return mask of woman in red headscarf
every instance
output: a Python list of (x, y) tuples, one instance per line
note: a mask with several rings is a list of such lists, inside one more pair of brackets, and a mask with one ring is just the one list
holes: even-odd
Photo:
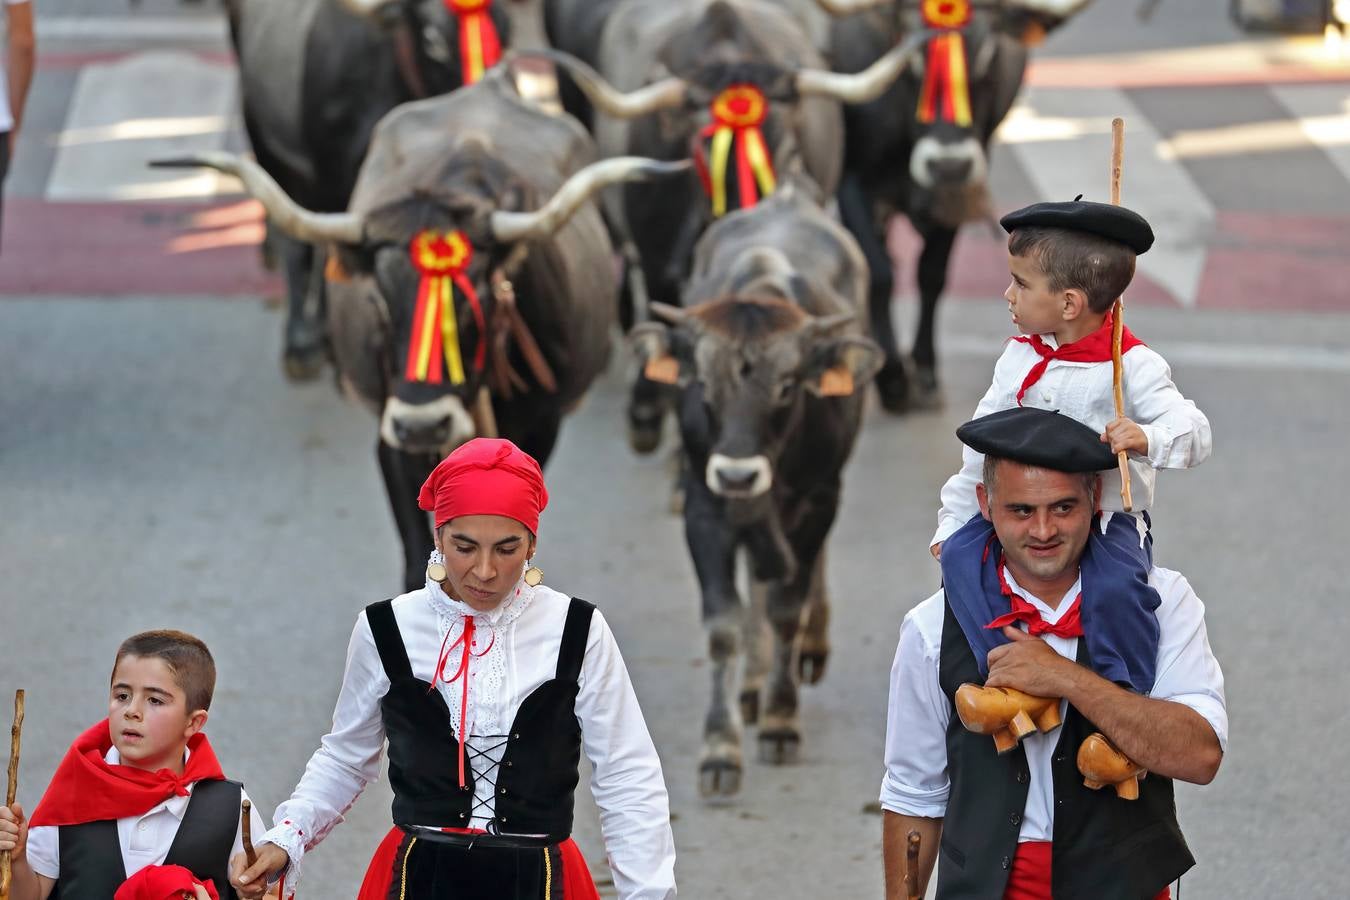
[(596, 607), (546, 587), (532, 561), (537, 548), (538, 521), (548, 497), (538, 463), (508, 440), (478, 438), (458, 448), (435, 469), (422, 488), (419, 505), (435, 515), (435, 544), (424, 588), (367, 607), (355, 624), (332, 731), (324, 738), (291, 798), (277, 809), (275, 826), (258, 843), (255, 866), (236, 860), (231, 876), (240, 885), (283, 870), (293, 891), (302, 857), (336, 825), (367, 783), (378, 776), (383, 745), (388, 741), (394, 824), (368, 868), (358, 899), (425, 898), (464, 900), (590, 900), (599, 896), (571, 835), (574, 792), (583, 749), (593, 767), (592, 788), (618, 893), (625, 900), (661, 900), (675, 895), (668, 800), (660, 765), (612, 633)]

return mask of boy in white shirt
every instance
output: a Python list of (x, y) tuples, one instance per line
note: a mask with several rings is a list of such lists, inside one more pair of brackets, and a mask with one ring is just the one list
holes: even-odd
[[(119, 647), (111, 680), (108, 719), (93, 726), (74, 741), (28, 823), (19, 804), (0, 808), (0, 849), (12, 852), (11, 900), (46, 900), (59, 885), (60, 896), (68, 898), (134, 896), (143, 883), (172, 884), (189, 895), (235, 898), (228, 881), (228, 862), (232, 853), (242, 852), (240, 802), (248, 797), (237, 782), (226, 781), (203, 729), (215, 685), (215, 664), (205, 643), (183, 632), (163, 630), (135, 634)], [(251, 828), (261, 835), (265, 826), (256, 808), (251, 814)]]
[[(1009, 232), (1008, 251), (1012, 280), (1005, 294), (1018, 335), (1009, 340), (995, 367), (992, 383), (972, 418), (1020, 406), (1056, 410), (1094, 428), (1115, 454), (1123, 450), (1129, 454), (1133, 513), (1123, 512), (1119, 472), (1104, 473), (1100, 519), (1083, 561), (1084, 584), (1095, 585), (1083, 615), (1089, 617), (1097, 604), (1129, 604), (1135, 609), (1133, 637), (1157, 641), (1156, 609), (1160, 600), (1146, 579), (1153, 560), (1149, 518), (1157, 468), (1190, 468), (1208, 459), (1213, 445), (1208, 419), (1173, 383), (1167, 361), (1125, 329), (1122, 350), (1125, 416), (1115, 414), (1111, 357), (1112, 305), (1125, 291), (1134, 274), (1136, 256), (1152, 247), (1154, 233), (1141, 215), (1122, 207), (1080, 200), (1037, 204), (1007, 214), (1000, 223)], [(982, 476), (983, 455), (965, 446), (962, 469), (942, 487), (938, 527), (929, 549), (941, 561), (944, 545), (959, 532), (986, 530), (975, 495)], [(1135, 686), (1152, 684), (1152, 672), (1138, 672), (1130, 680)]]

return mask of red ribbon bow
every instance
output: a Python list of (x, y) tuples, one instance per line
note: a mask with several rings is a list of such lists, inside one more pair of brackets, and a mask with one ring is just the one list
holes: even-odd
[[(1041, 358), (1029, 371), (1015, 397), (1019, 407), (1026, 393), (1044, 374), (1052, 360), (1080, 362), (1107, 362), (1112, 360), (1112, 337), (1113, 317), (1108, 313), (1101, 328), (1079, 340), (1061, 346), (1056, 349), (1051, 349), (1039, 335), (1017, 336), (1013, 340), (1028, 344)], [(1122, 354), (1142, 343), (1124, 326), (1122, 334)]]
[[(469, 690), (469, 666), (471, 657), (482, 657), (490, 651), (495, 641), (495, 633), (485, 649), (480, 653), (472, 653), (475, 630), (475, 616), (465, 615), (463, 632), (460, 638), (446, 646), (450, 636), (448, 630), (443, 642), (431, 686), (433, 690), (438, 680), (450, 684), (462, 678), (461, 701), (460, 734), (456, 736), (459, 748), (458, 759), (458, 783), (462, 789), (466, 784), (465, 747), (471, 727), (467, 719), (467, 702)], [(444, 667), (449, 655), (457, 646), (462, 648), (460, 663), (454, 675), (448, 678), (444, 678)]]
[(994, 619), (984, 628), (995, 630), (1020, 622), (1026, 622), (1028, 633), (1033, 636), (1048, 634), (1066, 638), (1082, 637), (1083, 633), (1081, 622), (1081, 592), (1073, 601), (1069, 609), (1053, 624), (1044, 621), (1039, 610), (1012, 590), (1004, 574), (1004, 561), (1001, 554), (998, 565), (998, 575), (1002, 593), (1010, 601), (1011, 611)]
[(458, 21), (462, 85), (471, 85), (481, 80), (486, 70), (496, 65), (501, 57), (501, 46), (499, 36), (489, 11), (491, 0), (444, 0), (446, 7)]

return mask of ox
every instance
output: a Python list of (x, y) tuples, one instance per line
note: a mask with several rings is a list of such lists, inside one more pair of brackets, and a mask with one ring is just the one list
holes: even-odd
[[(875, 100), (846, 110), (846, 163), (838, 198), (841, 217), (866, 254), (871, 274), (870, 315), (873, 334), (888, 355), (877, 382), (884, 407), (892, 411), (939, 404), (934, 326), (937, 303), (945, 287), (950, 257), (960, 223), (989, 215), (987, 195), (988, 151), (991, 136), (1014, 102), (1023, 79), (1028, 49), (1090, 0), (1001, 0), (986, 14), (966, 0), (924, 3), (931, 10), (925, 21), (914, 4), (885, 0), (819, 0), (820, 4), (840, 16), (831, 34), (835, 68), (849, 72), (867, 67), (904, 36), (927, 32), (925, 52), (914, 56), (908, 71)], [(907, 216), (924, 243), (917, 267), (920, 309), (912, 350), (913, 379), (899, 350), (889, 308), (895, 284), (885, 238), (890, 218), (898, 212)]]
[[(845, 75), (821, 70), (824, 63), (798, 18), (787, 8), (758, 0), (703, 0), (682, 4), (659, 0), (630, 0), (588, 9), (593, 0), (563, 1), (548, 11), (554, 44), (591, 56), (595, 69), (559, 54), (552, 55), (599, 113), (593, 130), (604, 154), (628, 153), (664, 159), (681, 158), (714, 127), (712, 102), (729, 88), (751, 86), (767, 99), (767, 113), (759, 127), (776, 171), (783, 173), (799, 166), (830, 197), (838, 184), (844, 146), (840, 101), (858, 104), (880, 95), (901, 72), (918, 41), (889, 48), (861, 72)], [(693, 173), (685, 181), (627, 185), (606, 198), (609, 217), (629, 257), (629, 286), (641, 320), (646, 297), (669, 304), (677, 303), (695, 243), (718, 211)], [(667, 399), (660, 390), (639, 378), (629, 408), (630, 439), (635, 450), (648, 453), (657, 447)], [(597, 42), (594, 32), (604, 13), (603, 31)], [(726, 209), (741, 206), (733, 195)]]
[[(822, 677), (828, 651), (825, 543), (839, 504), (842, 472), (862, 423), (863, 388), (882, 362), (881, 349), (861, 333), (868, 281), (865, 262), (853, 239), (803, 192), (791, 184), (755, 207), (728, 215), (712, 226), (698, 245), (684, 309), (655, 304), (652, 309), (675, 326), (652, 322), (635, 327), (631, 340), (649, 378), (679, 386), (678, 417), (683, 440), (686, 538), (699, 583), (713, 669), (712, 695), (705, 722), (699, 786), (705, 796), (725, 796), (739, 791), (742, 770), (741, 735), (743, 721), (758, 721), (760, 757), (771, 764), (792, 761), (799, 749), (798, 686)], [(737, 559), (743, 549), (750, 567), (752, 605), (748, 615), (735, 585)], [(738, 696), (738, 657), (743, 641), (748, 652), (743, 686)], [(761, 687), (765, 694), (763, 716), (759, 715)]]
[(319, 213), (299, 207), (255, 162), (224, 153), (171, 161), (169, 165), (205, 165), (238, 175), (283, 230), (300, 240), (332, 247), (341, 266), (331, 267), (329, 323), (342, 386), (379, 417), (378, 459), (405, 554), (405, 585), (419, 587), (432, 543), (426, 516), (416, 505), (418, 487), (442, 455), (482, 431), (510, 438), (544, 464), (553, 449), (563, 415), (575, 405), (608, 360), (616, 299), (610, 240), (591, 197), (609, 183), (682, 172), (688, 165), (623, 157), (597, 162), (594, 143), (574, 119), (548, 115), (519, 97), (504, 66), (477, 84), (445, 96), (403, 104), (378, 124), (347, 212)]
[[(484, 23), (475, 18), (475, 34), (484, 33), (486, 41), (466, 42), (460, 39), (461, 14), (452, 11), (453, 4), (436, 0), (230, 0), (227, 8), (241, 75), (241, 97), (245, 127), (257, 160), (286, 193), (306, 208), (330, 213), (346, 209), (375, 124), (400, 102), (452, 90), (477, 69), (460, 49), (469, 45), (490, 51), (492, 42), (509, 41), (508, 17), (495, 5), (476, 15), (489, 17), (495, 38)], [(323, 326), (322, 260), (312, 246), (272, 228), (268, 244), (281, 262), (286, 284), (287, 308), (283, 357), (284, 371), (293, 379), (314, 378), (321, 369), (328, 352)]]

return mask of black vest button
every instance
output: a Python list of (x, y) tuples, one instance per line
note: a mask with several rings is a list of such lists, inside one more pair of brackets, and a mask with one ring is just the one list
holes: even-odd
[(503, 764), (506, 768), (510, 768), (513, 767), (513, 761), (508, 760), (503, 763)]
[(1010, 816), (1010, 821), (1012, 825), (1016, 826), (1020, 825), (1022, 818), (1019, 813), (1014, 812)]
[(1001, 863), (1002, 868), (1006, 870), (1010, 868), (1011, 860), (1009, 856), (1003, 856)]
[(1019, 771), (1016, 776), (1016, 779), (1019, 784), (1026, 784), (1029, 780), (1029, 774), (1024, 771)]

